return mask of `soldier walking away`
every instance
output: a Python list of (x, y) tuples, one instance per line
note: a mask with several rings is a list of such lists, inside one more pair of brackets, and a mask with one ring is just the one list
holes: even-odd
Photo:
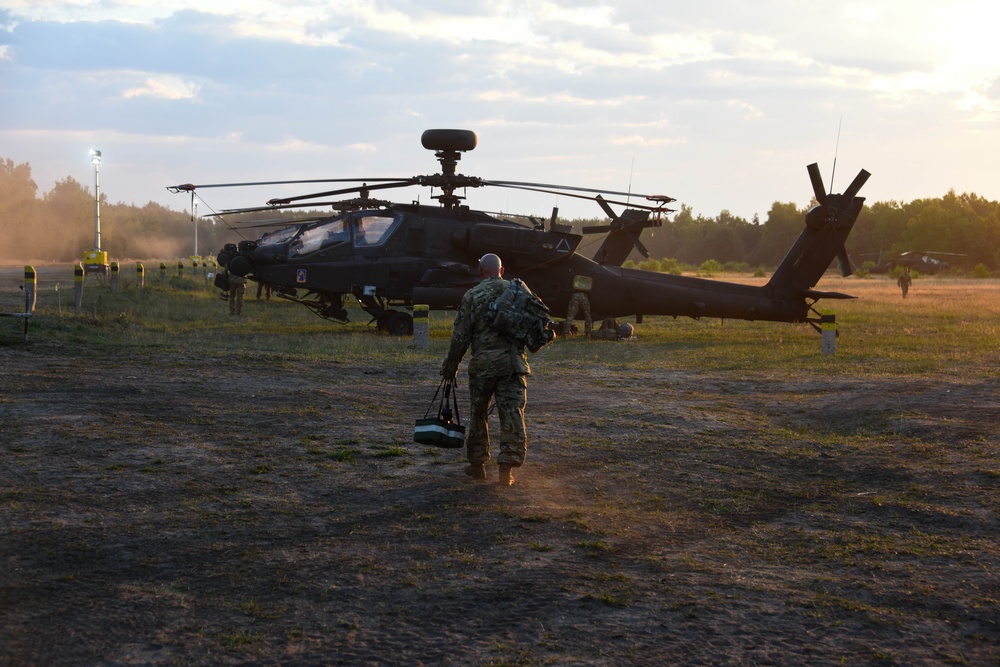
[(912, 278), (909, 267), (904, 267), (904, 269), (897, 279), (897, 283), (901, 290), (902, 296), (905, 299), (907, 295), (909, 287), (912, 282)]
[(479, 271), (482, 281), (464, 295), (456, 317), (449, 351), (442, 365), (441, 376), (454, 379), (461, 362), (471, 345), (472, 355), (468, 367), (471, 408), (466, 441), (468, 464), (465, 472), (475, 480), (487, 479), (485, 466), (491, 457), (488, 424), (490, 397), (495, 400), (501, 427), (499, 452), (496, 457), (500, 469), (499, 483), (505, 487), (514, 483), (512, 469), (524, 464), (527, 446), (524, 418), (526, 399), (526, 376), (530, 374), (524, 346), (508, 337), (492, 326), (486, 316), (491, 303), (507, 289), (509, 281), (503, 279), (502, 259), (491, 253), (479, 259)]
[(589, 299), (587, 293), (583, 291), (576, 291), (570, 299), (563, 331), (564, 335), (569, 336), (576, 316), (578, 312), (582, 312), (585, 319), (585, 327), (584, 332), (587, 337), (591, 335), (593, 324)]
[(246, 287), (246, 278), (231, 274), (227, 268), (226, 273), (228, 279), (229, 289), (229, 311), (231, 316), (240, 316), (242, 309)]

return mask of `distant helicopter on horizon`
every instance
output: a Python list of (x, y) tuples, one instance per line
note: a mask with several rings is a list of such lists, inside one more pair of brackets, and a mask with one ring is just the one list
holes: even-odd
[(898, 266), (904, 266), (923, 274), (934, 274), (940, 271), (944, 271), (950, 268), (949, 262), (938, 259), (933, 256), (953, 256), (957, 257), (965, 255), (959, 253), (941, 252), (907, 251), (901, 253), (895, 258), (883, 261), (882, 252), (878, 253), (878, 262), (869, 271), (875, 274), (883, 274), (889, 272)]

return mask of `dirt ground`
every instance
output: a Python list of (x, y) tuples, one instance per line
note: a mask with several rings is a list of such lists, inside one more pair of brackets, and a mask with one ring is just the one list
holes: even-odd
[(100, 359), (69, 345), (39, 343), (0, 345), (0, 665), (803, 665), (1000, 665), (1000, 577), (998, 573), (1000, 380), (855, 380), (804, 375), (793, 379), (655, 370), (622, 374), (608, 367), (538, 362), (528, 390), (529, 459), (512, 489), (465, 479), (461, 452), (412, 444), (413, 418), (422, 415), (437, 360), (401, 373), (347, 358), (320, 368), (262, 354), (253, 361), (165, 353)]

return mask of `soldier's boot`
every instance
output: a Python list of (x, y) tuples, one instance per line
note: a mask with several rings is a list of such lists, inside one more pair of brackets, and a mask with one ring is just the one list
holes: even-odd
[(487, 477), (485, 468), (485, 464), (470, 464), (464, 470), (465, 474), (469, 476), (474, 480), (486, 481)]
[(512, 466), (508, 465), (499, 465), (499, 486), (512, 486), (515, 480), (512, 474)]

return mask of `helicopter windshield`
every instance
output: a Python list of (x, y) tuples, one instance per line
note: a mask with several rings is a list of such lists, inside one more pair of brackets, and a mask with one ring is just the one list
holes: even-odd
[(383, 245), (396, 227), (397, 220), (395, 216), (369, 214), (367, 215), (360, 215), (353, 220), (354, 228), (354, 245), (367, 247)]
[(289, 250), (289, 258), (299, 256), (347, 242), (350, 238), (346, 218), (337, 218), (306, 229), (291, 243)]
[(299, 230), (299, 226), (291, 226), (270, 232), (263, 235), (258, 242), (258, 246), (273, 245), (285, 243), (293, 237)]

